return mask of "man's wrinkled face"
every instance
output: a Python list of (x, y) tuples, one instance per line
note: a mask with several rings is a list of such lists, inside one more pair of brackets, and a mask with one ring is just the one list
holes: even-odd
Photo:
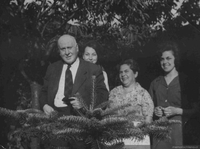
[(65, 35), (61, 36), (58, 40), (58, 44), (59, 52), (61, 57), (64, 61), (65, 62), (68, 64), (72, 64), (76, 59), (78, 55), (78, 50), (79, 52), (78, 46), (76, 42), (75, 38), (69, 35)]

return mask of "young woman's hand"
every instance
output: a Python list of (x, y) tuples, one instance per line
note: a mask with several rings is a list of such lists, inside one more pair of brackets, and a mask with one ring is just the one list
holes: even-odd
[(154, 114), (158, 117), (162, 117), (163, 115), (162, 107), (158, 106), (159, 107), (155, 107), (154, 112)]
[(163, 108), (164, 112), (164, 114), (168, 117), (176, 115), (182, 115), (182, 109), (177, 107), (169, 106), (170, 107)]

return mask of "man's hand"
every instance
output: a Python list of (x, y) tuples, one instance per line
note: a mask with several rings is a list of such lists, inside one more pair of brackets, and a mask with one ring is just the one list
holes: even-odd
[(71, 104), (74, 109), (78, 109), (82, 108), (82, 106), (77, 97), (71, 97), (68, 99), (72, 99), (74, 100), (70, 101)]
[(46, 103), (43, 107), (43, 110), (45, 114), (50, 115), (54, 110), (52, 107), (47, 104)]

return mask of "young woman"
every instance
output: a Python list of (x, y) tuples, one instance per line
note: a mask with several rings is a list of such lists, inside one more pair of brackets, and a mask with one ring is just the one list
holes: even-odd
[(162, 141), (153, 139), (152, 149), (170, 149), (176, 146), (181, 146), (184, 144), (183, 137), (184, 130), (183, 127), (185, 121), (187, 117), (194, 113), (195, 111), (190, 105), (189, 100), (194, 99), (194, 93), (190, 92), (191, 86), (189, 81), (186, 75), (179, 73), (178, 69), (179, 61), (179, 50), (177, 44), (173, 42), (168, 42), (161, 44), (159, 51), (160, 65), (163, 71), (163, 74), (155, 79), (150, 86), (149, 92), (154, 102), (155, 108), (154, 112), (155, 116), (155, 119), (165, 116), (170, 120), (180, 120), (183, 124), (172, 124), (171, 129), (170, 138)]
[[(88, 61), (95, 64), (100, 65), (99, 63), (100, 51), (101, 48), (99, 47), (101, 47), (99, 43), (95, 41), (91, 41), (87, 43), (86, 43), (82, 56), (82, 58), (86, 61)], [(107, 74), (102, 66), (101, 65), (104, 77), (104, 82), (108, 91), (109, 91), (108, 77)]]

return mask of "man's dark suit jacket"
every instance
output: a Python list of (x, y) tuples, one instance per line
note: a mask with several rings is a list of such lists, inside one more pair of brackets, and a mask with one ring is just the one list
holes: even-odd
[[(92, 83), (92, 75), (96, 76), (96, 90), (97, 100), (96, 105), (100, 104), (108, 99), (108, 92), (104, 83), (104, 79), (102, 71), (100, 67), (96, 65), (89, 62), (83, 61), (85, 60), (80, 59), (80, 63), (76, 74), (72, 92), (72, 96), (78, 92), (87, 105), (91, 103)], [(42, 109), (45, 104), (51, 105), (49, 106), (54, 107), (54, 99), (56, 95), (58, 88), (63, 65), (63, 61), (60, 60), (50, 65), (47, 70), (46, 75), (44, 78), (44, 84), (42, 88), (40, 99), (40, 105)]]

